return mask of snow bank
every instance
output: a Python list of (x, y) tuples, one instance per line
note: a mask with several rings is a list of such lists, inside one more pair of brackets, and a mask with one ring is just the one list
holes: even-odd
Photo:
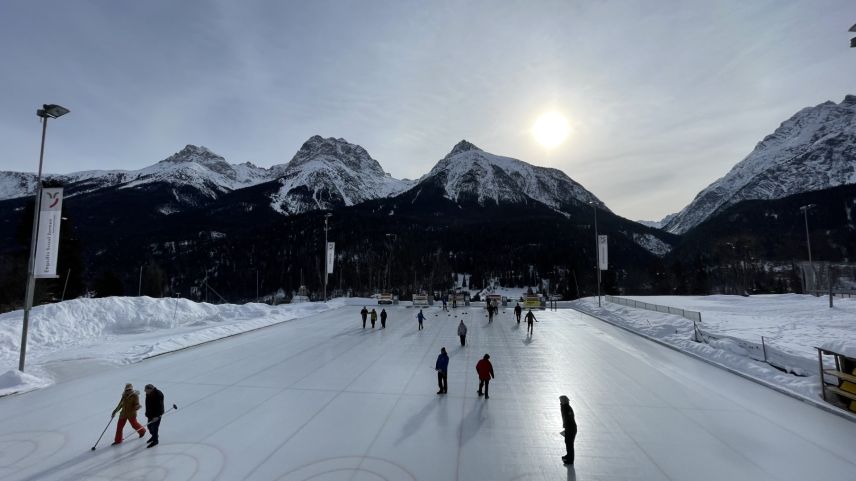
[(0, 387), (0, 395), (42, 387), (58, 380), (50, 366), (58, 362), (82, 360), (123, 364), (137, 362), (145, 358), (251, 330), (337, 308), (345, 305), (345, 300), (336, 300), (326, 303), (304, 303), (273, 306), (256, 303), (242, 305), (197, 303), (186, 299), (137, 297), (110, 297), (94, 299), (79, 299), (35, 307), (31, 310), (28, 337), (27, 375), (10, 369), (18, 365), (21, 337), (23, 310), (0, 314), (0, 372), (10, 370), (3, 375), (7, 385)]
[(842, 340), (838, 341), (834, 341), (823, 343), (820, 347), (825, 350), (841, 354), (847, 357), (856, 359), (856, 341), (850, 340)]
[[(827, 299), (804, 295), (788, 294), (784, 295), (731, 296), (622, 296), (629, 299), (702, 312), (702, 322), (696, 326), (693, 322), (678, 316), (605, 302), (598, 308), (596, 299), (589, 298), (573, 302), (570, 306), (662, 341), (674, 347), (694, 354), (796, 394), (815, 400), (820, 399), (820, 381), (817, 371), (817, 356), (814, 346), (820, 346), (856, 358), (856, 335), (853, 330), (856, 317), (856, 301), (848, 299), (837, 299), (835, 309), (829, 309)], [(696, 336), (700, 336), (706, 342), (694, 342)]]

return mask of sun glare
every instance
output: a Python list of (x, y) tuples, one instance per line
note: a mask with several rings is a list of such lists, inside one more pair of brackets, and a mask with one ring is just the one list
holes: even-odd
[(571, 130), (567, 120), (563, 115), (556, 111), (552, 111), (541, 114), (532, 127), (531, 131), (537, 142), (547, 149), (551, 149), (556, 147), (562, 143), (567, 137)]

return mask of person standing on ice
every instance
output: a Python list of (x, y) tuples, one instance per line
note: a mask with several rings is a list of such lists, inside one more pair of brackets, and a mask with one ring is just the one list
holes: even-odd
[(381, 312), (380, 314), (381, 328), (384, 329), (386, 324), (387, 314), (384, 308)]
[[(479, 377), (479, 387), (477, 392), (479, 396), (484, 395), (485, 399), (489, 399), (489, 383), (492, 378), (494, 378), (494, 372), (491, 364), (489, 360), (490, 358), (489, 354), (485, 354), (482, 360), (479, 360), (475, 367)], [(484, 392), (482, 392), (482, 388), (484, 388)]]
[(537, 320), (534, 315), (531, 309), (530, 309), (525, 317), (525, 318), (527, 322), (527, 330), (528, 334), (532, 335), (534, 328), (534, 324)]
[(161, 418), (165, 412), (164, 405), (164, 398), (163, 393), (151, 384), (147, 384), (144, 389), (146, 395), (145, 404), (145, 415), (148, 421), (148, 425), (151, 436), (147, 448), (155, 447), (159, 442), (158, 434)]
[(461, 346), (465, 346), (466, 345), (466, 341), (467, 327), (464, 323), (463, 319), (461, 319), (458, 328), (457, 332), (460, 338)]
[(442, 305), (443, 311), (449, 312), (448, 311), (447, 302), (447, 298), (445, 295), (442, 299)]
[(373, 330), (377, 321), (378, 316), (376, 311), (373, 307), (370, 314), (371, 322), (371, 326)]
[(365, 306), (364, 306), (362, 310), (360, 312), (362, 319), (363, 328), (367, 327), (366, 326), (366, 322), (368, 313), (368, 311)]
[(137, 412), (140, 408), (139, 397), (139, 392), (134, 390), (132, 384), (128, 383), (125, 388), (118, 404), (111, 414), (111, 418), (115, 416), (118, 411), (120, 413), (113, 445), (120, 444), (123, 439), (123, 428), (128, 421), (134, 429), (139, 435), (140, 439), (146, 435), (146, 429), (138, 423), (136, 418)]
[(488, 310), (489, 323), (493, 322), (494, 313), (496, 308), (494, 307), (490, 301), (488, 301), (487, 312)]
[(445, 347), (441, 347), (441, 352), (438, 357), (435, 365), (435, 369), (438, 374), (438, 381), (439, 389), (437, 394), (447, 394), (447, 371), (449, 362), (449, 358), (447, 353)]
[(521, 320), (522, 309), (518, 302), (514, 309), (515, 317), (516, 315), (516, 320), (518, 324), (522, 321)]
[(560, 407), (564, 429), (562, 432), (564, 439), (566, 450), (566, 455), (562, 456), (562, 460), (565, 465), (574, 465), (574, 442), (577, 431), (574, 412), (569, 403), (569, 399), (566, 395), (559, 396), (560, 402)]
[(418, 330), (422, 330), (423, 328), (423, 322), (425, 318), (425, 317), (421, 309), (420, 310), (417, 316), (418, 324)]

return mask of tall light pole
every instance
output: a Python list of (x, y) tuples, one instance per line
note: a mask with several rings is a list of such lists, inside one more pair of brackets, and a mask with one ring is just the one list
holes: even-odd
[(598, 306), (601, 307), (601, 297), (600, 292), (601, 280), (600, 259), (599, 238), (598, 234), (597, 215), (597, 203), (591, 200), (590, 204), (592, 205), (594, 213), (595, 247), (596, 257), (596, 266), (597, 286)]
[(391, 292), (391, 257), (395, 241), (398, 239), (396, 234), (387, 233), (386, 236), (389, 248), (387, 264), (386, 269), (386, 280), (385, 287), (387, 292)]
[(23, 319), (22, 335), (19, 365), (19, 370), (23, 372), (25, 367), (29, 314), (33, 301), (35, 282), (34, 272), (35, 266), (35, 252), (37, 239), (41, 196), (42, 187), (41, 181), (47, 122), (48, 118), (57, 118), (68, 113), (69, 110), (61, 106), (53, 104), (44, 104), (42, 109), (37, 109), (37, 116), (41, 118), (43, 127), (42, 132), (40, 153), (36, 187), (36, 195), (28, 265), (28, 270)]
[(816, 204), (809, 204), (800, 207), (800, 209), (804, 214), (806, 236), (808, 255), (809, 264), (812, 277), (812, 287), (816, 287), (815, 282), (815, 272), (813, 267), (811, 247), (810, 242), (810, 238), (807, 217), (808, 210), (816, 206)]
[(324, 281), (323, 294), (324, 302), (328, 301), (327, 300), (327, 292), (328, 270), (328, 221), (332, 214), (327, 212), (324, 217), (324, 229), (325, 233), (324, 254)]

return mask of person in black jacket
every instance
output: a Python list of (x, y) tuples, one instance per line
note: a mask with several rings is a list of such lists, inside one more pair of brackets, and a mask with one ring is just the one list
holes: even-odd
[(159, 428), (161, 418), (165, 411), (164, 406), (164, 398), (163, 393), (151, 384), (147, 384), (145, 387), (146, 400), (145, 398), (145, 415), (148, 420), (148, 424), (151, 435), (147, 448), (155, 447), (159, 442), (158, 438)]
[(366, 326), (366, 322), (369, 311), (367, 310), (365, 306), (364, 306), (362, 310), (360, 312), (362, 320), (362, 326), (364, 330)]
[(381, 312), (380, 315), (381, 326), (382, 330), (386, 326), (387, 314), (384, 308)]
[(574, 442), (577, 431), (574, 412), (569, 403), (569, 398), (564, 395), (559, 397), (560, 403), (560, 407), (563, 423), (564, 431), (562, 431), (566, 448), (566, 455), (562, 456), (562, 460), (565, 465), (574, 465)]

